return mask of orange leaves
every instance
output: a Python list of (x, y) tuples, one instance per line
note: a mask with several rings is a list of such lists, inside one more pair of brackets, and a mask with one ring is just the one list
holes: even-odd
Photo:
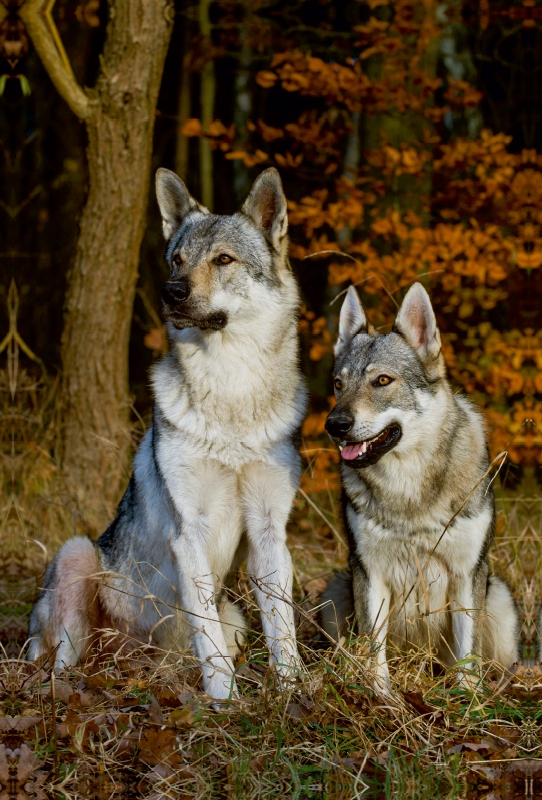
[(260, 150), (256, 150), (253, 154), (245, 151), (239, 150), (237, 151), (233, 151), (226, 153), (225, 158), (231, 160), (242, 160), (245, 165), (249, 168), (258, 164), (268, 161), (269, 155)]
[(181, 133), (187, 137), (202, 136), (203, 134), (200, 119), (190, 118), (184, 124), (181, 128)]
[(294, 169), (299, 166), (300, 166), (304, 159), (303, 153), (300, 153), (295, 156), (289, 151), (284, 156), (280, 154), (275, 154), (275, 159), (278, 164), (283, 167), (289, 167)]
[[(389, 23), (371, 18), (368, 24), (355, 27), (362, 35), (363, 45), (358, 58), (349, 64), (330, 62), (298, 50), (288, 51), (275, 55), (270, 69), (259, 72), (256, 81), (266, 89), (279, 84), (288, 93), (297, 92), (303, 95), (326, 98), (327, 103), (342, 106), (351, 112), (363, 110), (368, 113), (389, 112), (392, 107), (403, 113), (410, 109), (419, 111), (434, 105), (434, 93), (441, 85), (441, 79), (437, 78), (421, 67), (419, 58), (412, 59), (407, 56), (400, 36), (392, 32), (393, 25), (387, 30)], [(382, 79), (370, 79), (363, 67), (371, 57), (383, 53), (386, 57)], [(455, 86), (452, 93), (455, 105), (460, 105), (464, 98), (460, 86)], [(474, 95), (470, 94), (463, 104), (472, 102)]]
[(144, 346), (152, 350), (154, 355), (162, 354), (167, 351), (167, 340), (165, 328), (161, 327), (152, 329), (145, 335), (143, 340)]
[[(452, 110), (454, 118), (480, 103), (482, 93), (464, 81), (437, 74), (430, 56), (442, 31), (432, 0), (421, 5), (409, 0), (394, 0), (391, 14), (371, 13), (389, 0), (369, 0), (370, 15), (356, 29), (358, 48), (353, 57), (333, 62), (321, 49), (317, 55), (294, 48), (275, 55), (271, 64), (257, 75), (258, 85), (277, 94), (302, 95), (304, 111), (281, 129), (259, 121), (247, 123), (248, 132), (260, 143), (235, 148), (228, 130), (216, 130), (215, 142), (232, 143), (227, 159), (241, 159), (246, 165), (273, 163), (315, 188), (287, 203), (293, 232), (292, 257), (302, 259), (320, 254), (327, 259), (328, 285), (342, 287), (353, 282), (363, 296), (371, 322), (382, 332), (389, 331), (402, 291), (415, 280), (423, 280), (431, 291), (443, 335), (443, 349), (452, 375), (478, 402), (497, 415), (492, 421), (494, 447), (506, 444), (526, 405), (514, 406), (514, 420), (505, 413), (522, 394), (527, 398), (542, 391), (542, 364), (537, 354), (542, 342), (533, 332), (505, 331), (507, 313), (515, 317), (511, 325), (519, 329), (522, 311), (513, 307), (518, 282), (528, 272), (542, 269), (542, 155), (533, 150), (510, 152), (511, 137), (484, 129), (477, 139), (458, 138), (442, 143), (442, 118)], [(330, 362), (339, 303), (313, 313), (305, 311), (300, 320), (305, 362)], [(325, 487), (325, 472), (336, 467), (326, 447), (320, 447), (312, 459), (312, 486)], [(305, 432), (315, 449), (324, 415), (309, 416)], [(370, 151), (345, 158), (354, 137), (369, 143)], [(187, 135), (213, 135), (214, 127), (199, 132), (197, 120), (187, 122)], [(520, 458), (520, 446), (513, 445), (512, 458)]]
[(252, 128), (259, 131), (264, 141), (271, 142), (284, 138), (284, 131), (280, 128), (276, 128), (265, 124), (262, 120), (258, 120), (257, 124), (249, 123), (248, 126), (249, 130)]
[(512, 191), (521, 202), (530, 204), (539, 203), (542, 199), (542, 173), (538, 170), (527, 168), (516, 173), (510, 183), (510, 187)]
[(210, 121), (203, 127), (199, 119), (189, 118), (181, 128), (181, 133), (188, 137), (205, 137), (211, 140), (213, 148), (218, 148), (225, 152), (229, 150), (233, 141), (235, 134), (235, 128), (234, 124), (227, 127), (219, 120), (214, 120)]
[(371, 83), (367, 76), (362, 73), (359, 62), (351, 66), (327, 62), (320, 58), (295, 50), (276, 55), (271, 65), (271, 69), (258, 73), (257, 82), (261, 85), (267, 87), (273, 86), (278, 80), (283, 89), (288, 92), (299, 92), (305, 95), (326, 97), (329, 102), (338, 102), (353, 110), (359, 108), (370, 91)]
[(489, 424), (490, 437), (494, 452), (507, 450), (509, 459), (514, 463), (531, 466), (542, 463), (542, 404), (531, 397), (527, 397), (522, 400), (514, 402), (509, 412), (490, 408), (484, 411)]
[(542, 391), (542, 332), (535, 332), (529, 329), (523, 333), (517, 330), (501, 333), (492, 329), (489, 323), (481, 323), (467, 329), (467, 334), (460, 343), (465, 351), (456, 358), (453, 365), (449, 364), (453, 375), (465, 385), (469, 391), (480, 390), (485, 392), (496, 402), (504, 402), (506, 397), (521, 394), (530, 395)]
[(324, 425), (329, 411), (323, 411), (325, 412), (312, 413), (308, 415), (303, 423), (302, 432), (303, 437), (313, 437), (324, 433)]
[(278, 77), (276, 74), (268, 70), (263, 70), (258, 73), (256, 77), (257, 83), (264, 88), (269, 88), (274, 86), (277, 81)]
[(301, 487), (307, 494), (337, 490), (340, 484), (338, 465), (339, 459), (338, 453), (328, 441), (327, 446), (323, 440), (306, 441), (301, 449), (301, 454), (308, 465), (302, 476)]
[(451, 105), (457, 107), (474, 107), (479, 104), (483, 96), (481, 92), (465, 81), (457, 79), (448, 78), (449, 89), (443, 95)]
[(366, 202), (374, 202), (374, 194), (366, 193), (343, 177), (336, 182), (337, 197), (332, 202), (328, 202), (328, 191), (320, 189), (305, 197), (298, 203), (290, 201), (288, 205), (289, 211), (289, 220), (292, 225), (303, 225), (306, 236), (310, 238), (317, 229), (328, 226), (337, 232), (346, 227), (357, 228), (363, 221)]
[(205, 132), (207, 136), (214, 138), (224, 136), (228, 136), (233, 137), (235, 129), (233, 125), (228, 128), (225, 127), (223, 123), (219, 120), (214, 120), (209, 122), (206, 128)]
[(315, 318), (314, 312), (308, 311), (303, 305), (299, 323), (299, 332), (310, 337), (311, 344), (309, 352), (310, 359), (314, 361), (319, 361), (326, 355), (331, 354), (333, 350), (333, 340), (330, 332), (327, 327), (327, 321), (325, 317)]

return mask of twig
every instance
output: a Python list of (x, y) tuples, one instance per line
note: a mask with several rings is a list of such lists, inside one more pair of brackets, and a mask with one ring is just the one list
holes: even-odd
[(56, 701), (55, 686), (54, 669), (52, 669), (50, 678), (51, 686), (51, 700), (52, 722), (52, 735), (53, 757), (53, 770), (55, 780), (58, 776), (58, 759), (57, 736), (57, 732)]

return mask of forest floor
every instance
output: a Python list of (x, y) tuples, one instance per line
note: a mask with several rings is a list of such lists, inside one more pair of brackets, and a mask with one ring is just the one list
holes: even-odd
[[(334, 493), (319, 492), (297, 498), (288, 542), (294, 559), (296, 609), (300, 647), (306, 671), (289, 691), (278, 688), (269, 667), (256, 609), (247, 594), (247, 577), (241, 571), (237, 588), (245, 597), (250, 634), (236, 665), (240, 697), (216, 711), (201, 689), (198, 671), (189, 653), (179, 653), (166, 664), (150, 663), (143, 647), (138, 655), (103, 654), (69, 671), (53, 674), (47, 662), (37, 666), (23, 660), (29, 612), (45, 568), (61, 541), (78, 529), (73, 508), (57, 486), (52, 443), (55, 425), (51, 402), (55, 387), (28, 381), (27, 397), (7, 418), (16, 428), (3, 455), (0, 599), (0, 638), (5, 648), (0, 673), (0, 797), (88, 799), (97, 798), (273, 798), (479, 798), (509, 800), (542, 796), (542, 673), (538, 666), (519, 665), (513, 675), (503, 676), (484, 667), (481, 685), (473, 692), (458, 688), (455, 669), (443, 671), (429, 652), (394, 653), (391, 658), (392, 690), (387, 698), (375, 691), (367, 642), (354, 638), (335, 647), (320, 633), (314, 608), (333, 568), (344, 566), (346, 555)], [(492, 557), (495, 570), (508, 579), (520, 604), (525, 625), (526, 656), (533, 657), (533, 610), (541, 593), (535, 583), (540, 550), (542, 496), (523, 484), (512, 493), (499, 490), (497, 535)]]

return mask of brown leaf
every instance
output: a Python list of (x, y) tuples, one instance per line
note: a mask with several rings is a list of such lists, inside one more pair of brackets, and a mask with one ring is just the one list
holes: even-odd
[(170, 728), (155, 730), (147, 730), (139, 743), (140, 751), (139, 757), (145, 763), (152, 766), (165, 763), (174, 767), (181, 762), (181, 757), (177, 748), (176, 733), (174, 729)]
[(269, 755), (262, 755), (251, 758), (249, 765), (250, 771), (254, 773), (259, 773), (263, 772), (266, 768), (268, 764), (269, 760)]
[(189, 137), (194, 136), (202, 136), (202, 130), (200, 120), (195, 118), (192, 118), (187, 120), (181, 128), (181, 133), (184, 135)]
[(286, 709), (286, 713), (290, 718), (295, 719), (305, 719), (310, 714), (309, 710), (299, 703), (288, 703)]
[(57, 726), (57, 731), (60, 738), (72, 737), (76, 734), (77, 730), (84, 720), (75, 710), (70, 708), (65, 717)]
[(188, 705), (183, 708), (176, 708), (167, 716), (167, 724), (171, 726), (184, 728), (189, 727), (193, 724), (194, 719), (194, 715), (192, 710)]
[(161, 327), (153, 329), (145, 335), (143, 340), (144, 346), (154, 351), (163, 352), (166, 346), (166, 336), (164, 328)]
[(19, 749), (19, 755), (17, 763), (17, 777), (19, 782), (22, 783), (26, 782), (32, 775), (35, 770), (42, 766), (44, 762), (39, 760), (32, 751), (26, 744), (22, 744)]
[(16, 717), (0, 717), (0, 731), (8, 733), (21, 733), (38, 724), (42, 721), (42, 716), (18, 716)]
[(264, 88), (270, 88), (276, 83), (277, 79), (277, 75), (273, 72), (264, 70), (257, 73), (256, 78), (257, 83)]
[(151, 695), (151, 703), (148, 711), (150, 720), (159, 725), (163, 725), (164, 723), (162, 712), (159, 704), (156, 698)]
[(0, 783), (6, 784), (9, 780), (10, 776), (9, 774), (10, 768), (7, 758), (7, 749), (4, 744), (0, 744)]
[(403, 695), (405, 699), (418, 713), (423, 714), (428, 714), (432, 713), (437, 710), (426, 704), (421, 693), (417, 692), (404, 692)]

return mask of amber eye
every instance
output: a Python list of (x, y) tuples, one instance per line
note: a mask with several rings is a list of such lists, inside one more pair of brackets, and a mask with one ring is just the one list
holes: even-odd
[(340, 378), (335, 378), (334, 383), (334, 385), (337, 390), (341, 390), (343, 385), (343, 384)]
[(231, 263), (234, 259), (230, 256), (226, 254), (222, 254), (217, 257), (217, 259), (218, 263), (224, 265)]
[(178, 266), (180, 266), (182, 262), (182, 259), (180, 255), (179, 254), (175, 254), (173, 258), (173, 263)]
[(390, 384), (393, 380), (392, 378), (386, 375), (379, 375), (373, 385), (378, 386), (386, 386)]

